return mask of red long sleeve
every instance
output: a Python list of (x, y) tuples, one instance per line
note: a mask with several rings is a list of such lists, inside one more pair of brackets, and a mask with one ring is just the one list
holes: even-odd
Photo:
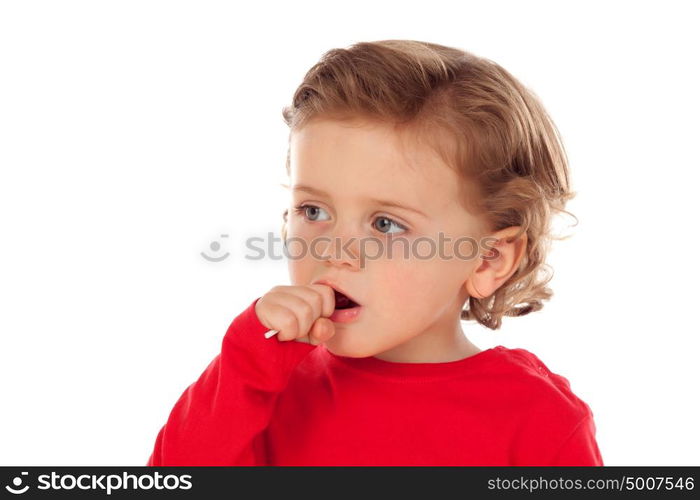
[(595, 425), (590, 407), (574, 394), (567, 379), (550, 371), (538, 357), (524, 349), (496, 346), (461, 360), (444, 363), (393, 363), (373, 357), (349, 358), (330, 353), (325, 347), (263, 338), (266, 327), (259, 322), (254, 310), (257, 299), (233, 321), (224, 337), (221, 351), (196, 382), (184, 391), (157, 437), (154, 450), (147, 465), (579, 465), (604, 465), (595, 437)]
[(259, 297), (231, 323), (223, 339), (221, 351), (197, 380), (183, 392), (157, 436), (154, 450), (148, 461), (147, 466), (202, 465), (265, 465), (267, 461), (262, 433), (268, 424), (273, 411), (278, 394), (285, 389), (290, 375), (299, 362), (316, 346), (299, 342), (280, 342), (276, 336), (266, 340), (264, 334), (268, 329), (260, 323), (254, 309)]

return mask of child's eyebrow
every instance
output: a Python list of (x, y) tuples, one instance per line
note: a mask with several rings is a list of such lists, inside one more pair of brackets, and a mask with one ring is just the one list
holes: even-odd
[[(417, 213), (423, 217), (429, 218), (427, 214), (419, 210), (398, 202), (389, 200), (382, 200), (374, 198), (369, 198), (368, 201), (382, 206), (398, 208)], [(292, 190), (301, 191), (305, 191), (315, 195), (330, 198), (330, 195), (324, 191), (310, 186), (297, 184), (297, 185), (292, 186)]]

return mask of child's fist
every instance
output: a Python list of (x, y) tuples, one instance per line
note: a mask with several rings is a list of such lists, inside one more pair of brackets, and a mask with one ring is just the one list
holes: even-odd
[(335, 333), (334, 323), (328, 318), (333, 314), (335, 307), (335, 294), (333, 288), (326, 285), (313, 284), (311, 285), (275, 286), (258, 300), (255, 306), (255, 311), (260, 322), (269, 329), (278, 331), (277, 337), (281, 341), (295, 340), (301, 342), (317, 345), (330, 339)]

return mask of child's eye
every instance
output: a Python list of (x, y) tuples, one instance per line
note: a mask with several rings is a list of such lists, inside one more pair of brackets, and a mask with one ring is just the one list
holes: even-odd
[[(407, 231), (406, 227), (387, 217), (377, 217), (374, 222), (381, 222), (381, 224), (373, 226), (379, 231), (384, 234), (392, 234), (397, 231), (391, 231), (392, 226), (402, 231)], [(328, 220), (328, 218), (324, 219), (317, 219), (319, 211), (324, 211), (321, 208), (313, 205), (303, 204), (294, 207), (294, 213), (301, 215), (314, 222), (321, 220)]]
[[(407, 228), (389, 218), (385, 217), (378, 217), (375, 221), (385, 221), (384, 225), (378, 226), (380, 227), (376, 226), (378, 231), (382, 232), (384, 234), (392, 234), (394, 233), (388, 230), (386, 231), (382, 230), (387, 228), (391, 228), (392, 225), (397, 228), (404, 232)], [(384, 229), (379, 229), (381, 227)]]
[[(318, 211), (322, 210), (321, 208), (316, 206), (310, 205), (300, 205), (295, 207), (294, 206), (295, 213), (303, 215), (313, 221), (317, 221), (316, 217), (318, 216)], [(324, 219), (327, 220), (329, 219)]]

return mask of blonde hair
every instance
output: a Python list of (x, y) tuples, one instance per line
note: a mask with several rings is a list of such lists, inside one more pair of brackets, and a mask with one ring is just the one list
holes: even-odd
[[(385, 40), (357, 43), (349, 47), (328, 50), (306, 74), (293, 96), (292, 104), (283, 108), (283, 117), (292, 134), (313, 118), (346, 119), (365, 118), (390, 124), (396, 129), (410, 129), (463, 178), (460, 198), (465, 208), (482, 217), (490, 232), (517, 225), (522, 228), (509, 241), (527, 233), (527, 246), (518, 270), (490, 296), (481, 298), (470, 296), (461, 315), (461, 320), (474, 320), (492, 330), (500, 328), (503, 316), (520, 316), (542, 309), (542, 301), (551, 299), (552, 291), (547, 286), (553, 275), (545, 259), (554, 238), (550, 222), (555, 211), (568, 213), (563, 206), (576, 195), (569, 187), (568, 160), (557, 129), (537, 96), (496, 63), (456, 48), (413, 40)], [(290, 151), (288, 147), (286, 167), (290, 174)], [(286, 240), (286, 213), (281, 235)]]

